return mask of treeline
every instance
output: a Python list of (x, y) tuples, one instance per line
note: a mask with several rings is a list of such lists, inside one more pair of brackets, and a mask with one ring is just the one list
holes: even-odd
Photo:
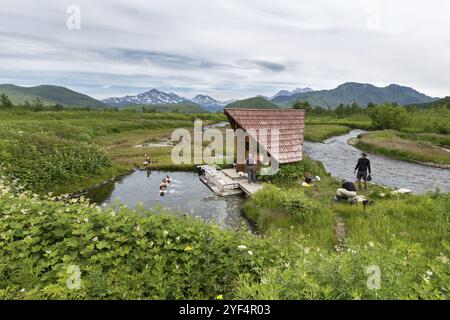
[(37, 98), (31, 102), (30, 102), (26, 100), (24, 103), (20, 104), (13, 104), (12, 102), (6, 94), (1, 94), (0, 97), (0, 108), (3, 109), (8, 109), (19, 108), (34, 111), (36, 112), (41, 111), (45, 111), (49, 110), (56, 111), (62, 111), (64, 108), (64, 106), (60, 104), (48, 105), (44, 105), (44, 103), (38, 98)]
[[(35, 112), (46, 111), (63, 111), (65, 108), (62, 104), (57, 103), (48, 105), (44, 104), (39, 98), (37, 98), (30, 102), (31, 101), (26, 100), (22, 103), (18, 104), (14, 104), (6, 94), (0, 94), (0, 110), (4, 110), (13, 109), (31, 111)], [(112, 108), (101, 108), (95, 107), (97, 108), (87, 106), (83, 107), (74, 107), (66, 108), (74, 111), (78, 110), (85, 111), (89, 111), (93, 110), (98, 111), (120, 111), (118, 107)], [(134, 110), (127, 110), (131, 112)]]
[(448, 105), (444, 104), (435, 104), (427, 106), (419, 106), (415, 105), (401, 106), (396, 103), (385, 103), (377, 105), (371, 102), (364, 108), (355, 102), (349, 105), (340, 104), (336, 109), (329, 109), (318, 106), (313, 107), (307, 102), (298, 101), (292, 107), (296, 109), (305, 109), (308, 115), (314, 117), (339, 118), (339, 119), (348, 118), (363, 118), (370, 119), (372, 123), (371, 125), (372, 129), (393, 129), (397, 130), (404, 129), (408, 129), (408, 131), (420, 131), (433, 132), (443, 134), (450, 134), (450, 110)]
[[(356, 101), (350, 104), (339, 104), (338, 108), (332, 109), (326, 108), (319, 106), (311, 106), (308, 101), (296, 101), (293, 106), (294, 109), (305, 109), (308, 115), (313, 116), (327, 116), (339, 118), (345, 118), (353, 116), (363, 115), (367, 115), (369, 111), (377, 106), (377, 105), (373, 103), (369, 103), (365, 108), (360, 106)], [(396, 102), (393, 104), (397, 106)]]

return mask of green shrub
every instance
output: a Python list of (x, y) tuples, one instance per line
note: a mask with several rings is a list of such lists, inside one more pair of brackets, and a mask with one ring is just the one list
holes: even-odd
[(256, 223), (258, 230), (263, 231), (275, 230), (278, 228), (289, 228), (290, 226), (309, 221), (316, 215), (320, 215), (320, 209), (312, 203), (312, 201), (305, 197), (301, 190), (297, 189), (289, 189), (282, 190), (275, 186), (270, 184), (265, 184), (263, 189), (254, 194), (250, 200), (245, 203), (244, 207), (244, 211), (248, 217)]
[[(386, 247), (378, 243), (373, 243), (363, 246), (351, 246), (341, 253), (325, 253), (317, 248), (304, 248), (300, 251), (302, 256), (297, 258), (297, 262), (284, 268), (270, 268), (261, 272), (258, 281), (246, 275), (241, 275), (240, 284), (235, 290), (237, 299), (376, 299), (448, 299), (450, 292), (449, 262), (447, 256), (443, 255), (436, 256), (433, 260), (428, 260), (422, 256), (420, 250), (415, 250), (398, 240), (393, 247)], [(379, 282), (374, 278), (379, 270)]]
[(73, 181), (98, 174), (104, 168), (110, 165), (110, 160), (104, 151), (97, 147), (86, 143), (73, 140), (64, 139), (44, 133), (35, 132), (31, 135), (24, 132), (11, 130), (5, 131), (0, 131), (0, 163), (4, 164), (3, 173), (11, 180), (19, 180), (25, 188), (38, 192), (48, 192), (56, 185)]
[[(267, 241), (243, 232), (224, 231), (194, 219), (159, 214), (155, 211), (147, 211), (141, 208), (134, 211), (123, 208), (103, 210), (82, 201), (71, 200), (67, 203), (43, 200), (25, 195), (14, 197), (7, 192), (0, 200), (0, 299), (213, 299), (220, 294), (230, 299), (240, 273), (257, 276), (256, 271), (280, 263), (282, 249), (276, 248)], [(81, 270), (81, 290), (70, 290), (66, 284), (72, 274), (71, 264)], [(1, 186), (0, 193), (5, 192), (5, 187)]]
[(310, 159), (306, 158), (301, 161), (297, 163), (291, 164), (281, 165), (278, 172), (274, 175), (267, 175), (259, 176), (260, 180), (267, 182), (270, 182), (279, 186), (291, 185), (299, 182), (299, 179), (302, 179), (307, 171), (315, 172), (321, 169), (316, 167)]
[(402, 107), (396, 106), (389, 104), (384, 104), (371, 108), (369, 115), (372, 121), (373, 128), (378, 129), (396, 129), (398, 130), (407, 125), (409, 121), (409, 115), (407, 111)]

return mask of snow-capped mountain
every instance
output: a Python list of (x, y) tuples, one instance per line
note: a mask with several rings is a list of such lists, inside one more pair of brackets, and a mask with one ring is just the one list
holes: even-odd
[(213, 98), (207, 95), (198, 95), (191, 99), (191, 101), (205, 107), (208, 106), (216, 106), (214, 105), (224, 106), (224, 103)]
[(173, 93), (167, 93), (154, 89), (150, 90), (136, 95), (129, 95), (122, 97), (113, 97), (102, 100), (102, 102), (108, 105), (113, 106), (124, 106), (132, 104), (175, 104), (190, 101)]
[(304, 88), (297, 88), (294, 90), (290, 91), (286, 90), (282, 90), (280, 91), (275, 95), (270, 98), (270, 100), (280, 96), (290, 96), (297, 93), (304, 93), (314, 91), (312, 88), (306, 87)]
[(215, 112), (224, 108), (228, 103), (227, 101), (219, 101), (207, 95), (198, 95), (191, 99), (192, 103), (193, 102), (200, 105), (205, 109), (211, 112)]

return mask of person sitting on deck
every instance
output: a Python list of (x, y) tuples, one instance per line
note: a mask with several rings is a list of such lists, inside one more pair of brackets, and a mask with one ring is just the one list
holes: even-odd
[(344, 179), (343, 178), (341, 188), (338, 188), (336, 194), (336, 200), (340, 201), (341, 200), (346, 200), (351, 201), (353, 202), (357, 194), (355, 185), (351, 182)]
[(256, 162), (251, 153), (250, 153), (247, 158), (246, 161), (247, 170), (248, 178), (248, 183), (251, 184), (252, 182), (256, 182), (256, 177), (255, 166)]
[(143, 163), (145, 165), (151, 164), (151, 160), (148, 154), (146, 153), (144, 154), (145, 160)]

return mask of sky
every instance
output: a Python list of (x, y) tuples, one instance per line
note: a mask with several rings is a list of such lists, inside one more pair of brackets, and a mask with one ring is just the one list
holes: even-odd
[(444, 0), (313, 0), (271, 0), (46, 0), (0, 0), (0, 82), (28, 86), (46, 84), (65, 86), (100, 99), (139, 93), (153, 88), (191, 98), (198, 94), (207, 94), (219, 100), (238, 99), (259, 95), (272, 96), (281, 89), (292, 90), (298, 87), (310, 87), (316, 89), (331, 89), (345, 82), (360, 82), (383, 86), (395, 83), (411, 87), (430, 96), (441, 97), (450, 95), (450, 25), (448, 21), (450, 1)]

